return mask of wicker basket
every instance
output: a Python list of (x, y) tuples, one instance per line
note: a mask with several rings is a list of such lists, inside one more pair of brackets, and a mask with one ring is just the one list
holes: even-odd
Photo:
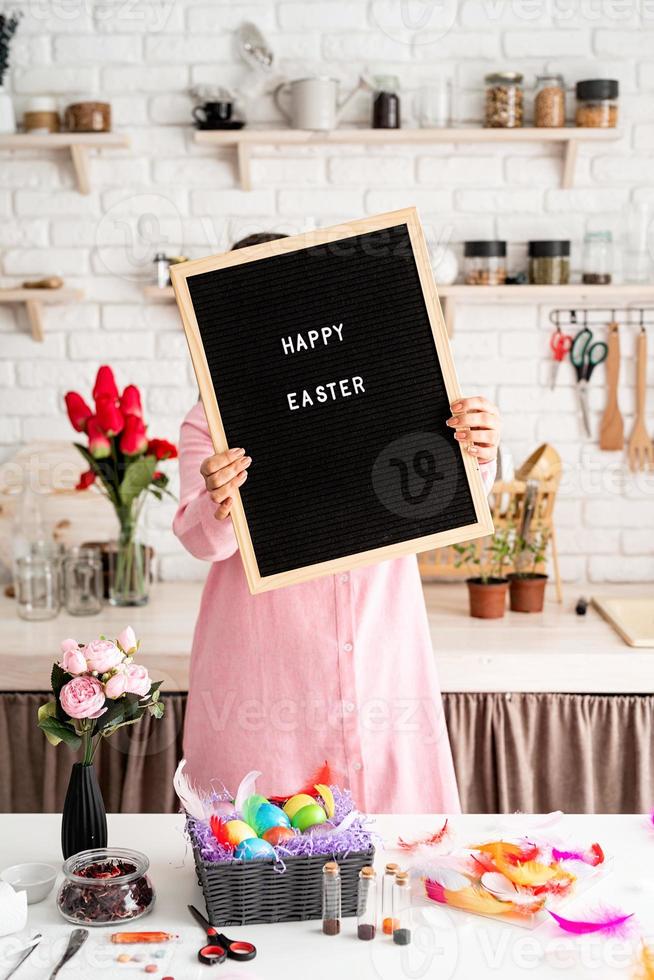
[[(326, 855), (289, 857), (284, 858), (285, 872), (276, 871), (272, 861), (258, 860), (247, 862), (205, 862), (193, 841), (193, 848), (199, 882), (204, 895), (208, 918), (214, 926), (225, 926), (319, 919), (322, 915), (322, 867), (331, 857)], [(345, 856), (333, 855), (340, 867), (342, 893), (341, 900), (343, 916), (355, 916), (357, 909), (358, 876), (362, 867), (373, 864), (375, 851), (373, 847), (363, 852), (352, 852)]]

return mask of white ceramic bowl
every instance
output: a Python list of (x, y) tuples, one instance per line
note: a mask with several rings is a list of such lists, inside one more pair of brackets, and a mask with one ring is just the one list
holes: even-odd
[(42, 863), (24, 863), (9, 867), (0, 872), (0, 878), (11, 885), (17, 891), (25, 891), (28, 905), (39, 903), (45, 899), (53, 888), (57, 874), (57, 869), (50, 865)]

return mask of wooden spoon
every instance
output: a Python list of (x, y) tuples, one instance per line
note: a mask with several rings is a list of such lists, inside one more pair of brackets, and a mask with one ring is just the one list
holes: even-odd
[(624, 426), (618, 403), (618, 388), (620, 361), (619, 325), (615, 322), (609, 323), (608, 352), (606, 363), (607, 401), (600, 427), (599, 445), (602, 450), (613, 451), (622, 450), (624, 445)]
[(646, 386), (647, 351), (647, 338), (645, 329), (642, 328), (637, 340), (636, 408), (636, 415), (633, 430), (628, 443), (628, 455), (630, 467), (632, 471), (648, 469), (654, 469), (654, 446), (647, 432), (645, 410)]

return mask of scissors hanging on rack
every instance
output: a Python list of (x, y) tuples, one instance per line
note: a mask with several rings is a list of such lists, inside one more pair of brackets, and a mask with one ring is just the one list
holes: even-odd
[(206, 933), (207, 941), (198, 952), (198, 960), (205, 965), (212, 965), (222, 963), (228, 958), (235, 961), (244, 962), (254, 959), (257, 952), (256, 947), (251, 942), (231, 940), (221, 933), (192, 905), (188, 905), (188, 909)]
[(585, 433), (589, 437), (591, 436), (590, 417), (588, 402), (588, 384), (595, 368), (606, 360), (608, 353), (608, 345), (601, 341), (593, 342), (593, 332), (585, 325), (575, 336), (570, 347), (570, 359), (575, 369), (577, 377), (576, 387), (582, 421)]
[(561, 363), (570, 351), (573, 341), (572, 335), (564, 333), (557, 325), (550, 339), (550, 347), (553, 357), (553, 361), (551, 366), (550, 385), (551, 390), (555, 389), (558, 372)]

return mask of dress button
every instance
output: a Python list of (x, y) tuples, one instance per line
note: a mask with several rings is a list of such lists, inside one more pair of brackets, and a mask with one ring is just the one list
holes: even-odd
[(353, 765), (353, 769), (356, 771), (360, 771), (362, 768), (362, 764), (359, 762), (355, 762)]
[(345, 701), (343, 706), (346, 713), (351, 713), (355, 710), (355, 706), (353, 702), (349, 701)]
[(347, 573), (340, 575), (340, 581), (343, 583), (347, 583), (349, 580), (349, 575)]
[(346, 643), (345, 643), (343, 647), (344, 651), (349, 653), (353, 650), (353, 646), (352, 643), (348, 642)]

